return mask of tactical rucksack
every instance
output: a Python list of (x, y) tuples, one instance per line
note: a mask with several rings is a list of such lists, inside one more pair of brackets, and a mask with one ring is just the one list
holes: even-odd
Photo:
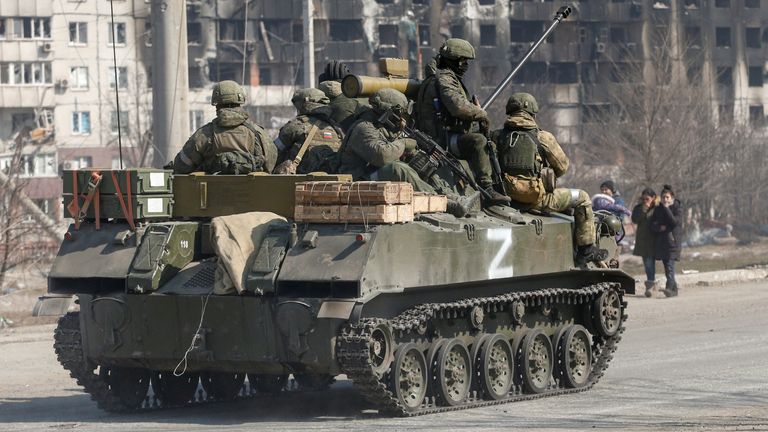
[(245, 174), (256, 171), (257, 166), (262, 166), (264, 162), (256, 160), (256, 156), (250, 153), (238, 151), (222, 152), (204, 164), (204, 169), (206, 173), (229, 174)]
[(499, 146), (498, 150), (500, 163), (503, 172), (510, 175), (532, 178), (539, 178), (543, 165), (544, 155), (540, 155), (541, 147), (538, 137), (538, 129), (521, 129), (511, 130), (505, 129), (499, 140)]

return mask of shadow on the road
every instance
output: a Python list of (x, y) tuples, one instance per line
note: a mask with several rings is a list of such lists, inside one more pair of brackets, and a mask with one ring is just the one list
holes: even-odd
[(313, 392), (288, 392), (276, 397), (258, 397), (227, 402), (213, 402), (177, 408), (145, 410), (129, 414), (112, 414), (100, 410), (88, 395), (81, 393), (76, 389), (72, 389), (73, 394), (69, 396), (30, 398), (0, 398), (0, 423), (93, 423), (98, 422), (121, 423), (142, 423), (146, 422), (175, 424), (179, 423), (196, 425), (237, 425), (245, 423), (327, 421), (377, 418), (378, 414), (366, 410), (370, 408), (357, 391), (350, 387), (335, 387), (328, 390)]

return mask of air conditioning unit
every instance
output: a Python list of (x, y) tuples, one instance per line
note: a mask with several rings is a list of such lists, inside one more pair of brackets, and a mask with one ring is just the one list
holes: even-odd
[(55, 83), (56, 86), (63, 89), (68, 88), (69, 84), (68, 79), (64, 78), (59, 78), (61, 79), (57, 79)]
[(54, 49), (53, 43), (51, 42), (44, 42), (43, 44), (42, 42), (41, 48), (43, 52), (52, 52)]
[(77, 170), (79, 167), (77, 162), (75, 161), (64, 161), (62, 165), (62, 169), (65, 170)]

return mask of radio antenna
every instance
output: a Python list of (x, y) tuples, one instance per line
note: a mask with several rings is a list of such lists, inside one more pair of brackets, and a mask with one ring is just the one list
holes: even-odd
[(114, 15), (113, 0), (109, 0), (110, 5), (111, 27), (113, 59), (114, 80), (114, 84), (117, 110), (116, 115), (117, 119), (118, 137), (119, 159), (119, 165), (121, 170), (123, 169), (123, 165), (122, 142), (121, 137), (122, 131), (121, 124), (119, 90), (118, 72), (116, 54), (116, 45), (117, 41), (116, 37)]

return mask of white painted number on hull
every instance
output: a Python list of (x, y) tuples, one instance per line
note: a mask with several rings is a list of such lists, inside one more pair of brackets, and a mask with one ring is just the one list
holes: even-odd
[(502, 242), (500, 247), (490, 264), (488, 272), (488, 278), (491, 279), (513, 277), (513, 266), (500, 267), (512, 245), (512, 231), (508, 229), (489, 229), (487, 232), (487, 239), (493, 242)]

